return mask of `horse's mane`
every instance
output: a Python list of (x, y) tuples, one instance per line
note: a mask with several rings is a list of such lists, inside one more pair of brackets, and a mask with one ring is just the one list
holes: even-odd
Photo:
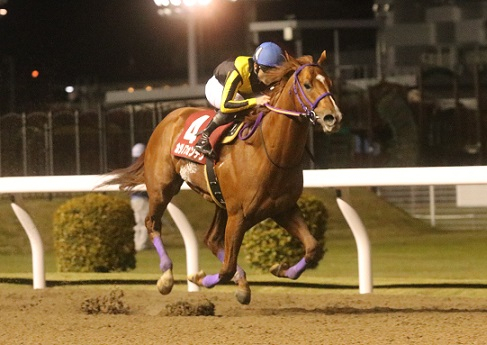
[[(271, 78), (278, 81), (278, 82), (270, 86), (268, 90), (264, 91), (264, 93), (270, 96), (270, 103), (275, 104), (281, 95), (284, 88), (288, 81), (297, 69), (304, 64), (308, 64), (313, 62), (313, 57), (308, 55), (297, 58), (293, 57), (286, 52), (285, 51), (286, 61), (282, 65), (267, 72)], [(244, 121), (250, 123), (255, 122), (258, 115), (262, 112), (266, 113), (270, 111), (269, 109), (264, 106), (260, 106), (253, 109)]]

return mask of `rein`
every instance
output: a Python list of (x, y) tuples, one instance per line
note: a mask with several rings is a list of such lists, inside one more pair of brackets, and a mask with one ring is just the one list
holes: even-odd
[(246, 122), (240, 131), (239, 130), (238, 136), (240, 140), (245, 140), (252, 136), (260, 125), (264, 116), (264, 112), (260, 112), (258, 116), (252, 127), (249, 132), (245, 135), (243, 135), (244, 129), (245, 129), (251, 126), (247, 123)]

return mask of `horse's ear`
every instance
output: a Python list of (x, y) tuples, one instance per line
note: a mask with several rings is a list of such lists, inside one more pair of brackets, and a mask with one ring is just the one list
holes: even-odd
[(291, 62), (289, 63), (295, 64), (296, 62), (296, 57), (293, 56), (286, 51), (285, 50), (284, 54), (286, 61), (287, 62)]
[(286, 61), (290, 61), (291, 59), (291, 57), (287, 51), (284, 51), (284, 56)]
[(319, 65), (323, 65), (324, 61), (325, 63), (326, 57), (326, 50), (324, 50), (321, 55), (317, 62)]

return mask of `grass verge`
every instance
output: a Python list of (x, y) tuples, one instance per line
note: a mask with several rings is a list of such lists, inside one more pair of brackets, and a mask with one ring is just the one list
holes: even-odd
[[(368, 231), (372, 246), (373, 275), (375, 291), (382, 293), (405, 293), (487, 297), (487, 252), (484, 248), (487, 241), (487, 231), (445, 231), (433, 228), (385, 202), (366, 189), (358, 188), (351, 191), (351, 202), (361, 217)], [(316, 195), (324, 200), (330, 215), (327, 234), (327, 253), (317, 269), (309, 270), (296, 282), (282, 280), (248, 267), (244, 257), (245, 253), (241, 253), (239, 262), (247, 271), (249, 280), (260, 290), (291, 289), (298, 288), (317, 292), (328, 289), (345, 293), (357, 293), (358, 277), (357, 255), (354, 239), (335, 202), (334, 191), (330, 189), (314, 189), (306, 191)], [(153, 284), (159, 276), (158, 259), (154, 249), (137, 253), (137, 267), (134, 271), (117, 273), (56, 273), (55, 255), (52, 249), (52, 213), (66, 198), (24, 200), (25, 207), (31, 214), (39, 229), (46, 249), (45, 265), (47, 282), (91, 282), (95, 280), (130, 284), (134, 282), (144, 285)], [(0, 282), (27, 281), (32, 277), (32, 265), (28, 240), (10, 208), (9, 200), (0, 200), (0, 213), (4, 220), (0, 226)], [(202, 238), (206, 227), (210, 222), (214, 206), (203, 201), (192, 192), (182, 192), (174, 201), (187, 215), (198, 237)], [(186, 270), (184, 245), (181, 238), (171, 221), (167, 219), (164, 237), (175, 266), (175, 274), (181, 289), (185, 287)], [(199, 248), (200, 267), (209, 273), (219, 272), (220, 264), (206, 248)]]

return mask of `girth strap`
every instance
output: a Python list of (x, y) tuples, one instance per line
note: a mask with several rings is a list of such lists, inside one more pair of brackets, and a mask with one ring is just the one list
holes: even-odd
[(223, 209), (226, 209), (225, 201), (223, 197), (217, 177), (214, 170), (214, 162), (211, 158), (207, 158), (205, 168), (205, 176), (208, 188), (209, 193), (211, 197), (217, 206)]

